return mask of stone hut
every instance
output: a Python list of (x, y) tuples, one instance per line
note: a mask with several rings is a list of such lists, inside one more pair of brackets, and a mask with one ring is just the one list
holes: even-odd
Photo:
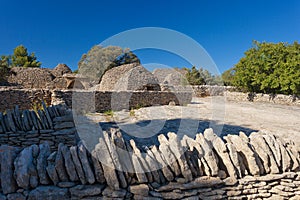
[(45, 88), (47, 84), (53, 81), (55, 77), (52, 73), (50, 69), (42, 68), (29, 68), (15, 67), (11, 69), (10, 76), (9, 76), (7, 81), (10, 85), (19, 86), (20, 86), (24, 88)]
[(128, 64), (117, 67), (114, 68), (107, 71), (103, 76), (99, 86), (98, 89), (104, 91), (128, 91), (126, 90), (135, 91), (141, 90), (154, 91), (160, 91), (160, 87), (157, 78), (154, 77), (154, 75), (142, 66), (136, 63), (132, 63), (134, 64)]
[(182, 85), (185, 79), (185, 70), (180, 69), (164, 68), (158, 68), (153, 71), (153, 75), (157, 78), (160, 84), (162, 84), (172, 86)]
[(60, 64), (62, 63), (58, 64), (52, 71), (52, 74), (56, 77), (62, 77), (63, 75), (68, 73), (72, 73), (72, 70), (65, 64)]
[[(73, 74), (71, 69), (65, 64), (58, 64), (53, 70), (46, 68), (30, 68), (16, 67), (12, 68), (8, 77), (6, 85), (11, 86), (17, 86), (21, 88), (25, 88), (46, 89), (72, 89), (74, 85), (75, 78), (77, 77)], [(78, 88), (84, 88), (82, 84), (81, 84), (79, 79), (78, 84), (77, 83)]]

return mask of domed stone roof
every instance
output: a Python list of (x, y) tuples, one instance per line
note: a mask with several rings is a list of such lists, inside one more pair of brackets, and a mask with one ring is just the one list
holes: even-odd
[(130, 90), (132, 91), (141, 90), (160, 91), (160, 86), (159, 86), (157, 78), (154, 77), (154, 75), (142, 66), (135, 63), (136, 64), (131, 64), (123, 65), (113, 68), (109, 70), (104, 74), (100, 83), (99, 89), (101, 90), (110, 91), (125, 91)]
[(72, 73), (72, 70), (65, 64), (59, 64), (52, 70), (52, 74), (56, 77), (60, 77), (67, 73)]

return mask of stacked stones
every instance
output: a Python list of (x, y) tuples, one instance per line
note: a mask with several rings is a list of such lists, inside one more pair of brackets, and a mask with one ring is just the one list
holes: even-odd
[(46, 199), (50, 197), (54, 199), (98, 199), (102, 197), (106, 199), (181, 199), (185, 198), (192, 199), (239, 199), (243, 198), (250, 199), (256, 198), (267, 199), (300, 199), (300, 192), (299, 151), (293, 146), (284, 144), (281, 140), (272, 135), (259, 133), (254, 133), (249, 137), (242, 133), (238, 135), (229, 135), (224, 137), (225, 141), (215, 135), (211, 129), (206, 129), (204, 134), (197, 134), (195, 139), (185, 136), (180, 140), (174, 132), (158, 136), (160, 145), (138, 150), (134, 140), (126, 141), (118, 130), (112, 129), (108, 132), (103, 132), (103, 137), (99, 137), (99, 142), (90, 153), (81, 141), (75, 146), (68, 147), (64, 144), (60, 143), (57, 150), (52, 152), (47, 142), (37, 145), (32, 145), (23, 149), (5, 145), (0, 146), (1, 190), (0, 199)]
[(36, 111), (28, 110), (20, 111), (17, 105), (13, 110), (8, 110), (4, 113), (0, 113), (0, 144), (7, 144), (12, 146), (21, 147), (25, 147), (29, 146), (33, 144), (40, 144), (47, 141), (52, 149), (57, 149), (59, 143), (64, 142), (67, 146), (71, 146), (76, 144), (76, 131), (73, 120), (71, 112), (66, 110), (66, 108), (62, 106), (52, 106), (46, 107), (45, 103), (41, 102), (42, 109)]
[(7, 109), (13, 109), (16, 105), (20, 105), (20, 109), (24, 110), (26, 109), (30, 109), (34, 106), (41, 103), (43, 101), (44, 101), (49, 105), (51, 102), (51, 91), (47, 90), (39, 89), (19, 89), (12, 87), (0, 87), (0, 111), (3, 111)]

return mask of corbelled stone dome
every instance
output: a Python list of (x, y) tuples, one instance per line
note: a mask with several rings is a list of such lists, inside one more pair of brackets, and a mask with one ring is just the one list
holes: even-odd
[(128, 64), (116, 67), (107, 71), (103, 76), (99, 87), (100, 90), (111, 91), (125, 91), (129, 90), (134, 91), (139, 90), (160, 91), (160, 87), (157, 78), (154, 77), (154, 75), (142, 66), (135, 63), (133, 64)]

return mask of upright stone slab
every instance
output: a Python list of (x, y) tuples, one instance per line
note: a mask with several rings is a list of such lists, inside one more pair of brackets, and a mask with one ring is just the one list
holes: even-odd
[(59, 181), (59, 179), (55, 166), (55, 161), (57, 153), (58, 152), (54, 152), (50, 154), (47, 159), (47, 168), (46, 166), (47, 173), (49, 176), (49, 177), (55, 186), (56, 185), (57, 185)]
[(104, 161), (106, 162), (102, 162), (103, 172), (104, 172), (104, 176), (108, 186), (116, 190), (120, 189), (120, 187), (116, 172), (114, 168), (114, 164), (112, 159), (107, 148), (103, 138), (99, 138), (99, 142), (95, 147), (95, 151), (99, 162)]
[(170, 182), (174, 180), (174, 176), (172, 172), (169, 168), (167, 163), (165, 162), (163, 157), (162, 156), (161, 151), (160, 153), (156, 146), (154, 146), (148, 151), (152, 151), (150, 152), (153, 153), (154, 156), (158, 163), (159, 167), (160, 167), (165, 178)]
[(263, 168), (262, 164), (258, 162), (257, 158), (254, 151), (250, 148), (246, 142), (242, 140), (239, 136), (235, 135), (228, 135), (227, 137), (229, 141), (230, 142), (235, 146), (238, 152), (244, 155), (244, 159), (246, 159), (246, 163), (250, 173), (253, 175), (259, 175), (264, 173), (261, 170), (261, 168)]
[(73, 161), (74, 162), (76, 171), (80, 180), (82, 184), (86, 184), (87, 182), (87, 180), (86, 180), (82, 166), (78, 156), (77, 146), (71, 146), (70, 149), (71, 156)]
[(78, 147), (78, 156), (81, 162), (85, 176), (86, 179), (89, 184), (93, 184), (95, 182), (95, 178), (89, 162), (87, 155), (87, 151), (85, 147), (82, 142), (79, 142)]
[(94, 168), (95, 176), (96, 181), (102, 184), (105, 183), (105, 179), (103, 169), (100, 162), (98, 160), (97, 155), (94, 149), (91, 153), (91, 157)]
[(46, 168), (47, 166), (47, 159), (50, 154), (50, 147), (48, 143), (49, 142), (46, 142), (39, 145), (39, 154), (37, 160), (37, 170), (39, 178), (40, 183), (44, 185), (48, 185), (50, 182), (49, 176), (48, 176)]
[(169, 143), (166, 137), (162, 134), (161, 133), (158, 137), (158, 140), (160, 144), (159, 146), (159, 150), (162, 154), (167, 165), (169, 165), (172, 171), (174, 172), (175, 176), (179, 176), (181, 173), (180, 168), (177, 162), (176, 158), (169, 147), (170, 144)]
[(15, 158), (16, 158), (19, 151), (19, 148), (14, 147), (6, 145), (1, 145), (0, 148), (0, 157), (1, 173), (0, 178), (1, 176), (1, 184), (2, 190), (4, 194), (12, 193), (16, 191), (18, 187), (16, 181), (14, 177), (14, 166), (13, 168)]
[(215, 150), (219, 156), (222, 160), (230, 177), (238, 178), (234, 167), (232, 163), (229, 155), (225, 144), (222, 140), (221, 138), (214, 134), (212, 129), (206, 129), (204, 132), (204, 136), (211, 144), (211, 148), (215, 149)]
[(121, 187), (124, 188), (128, 187), (127, 186), (127, 182), (124, 175), (123, 170), (123, 168), (121, 164), (120, 163), (118, 155), (116, 149), (117, 148), (116, 146), (106, 131), (103, 132), (104, 138), (104, 139), (108, 148), (110, 155), (113, 161), (115, 167), (117, 171), (117, 174), (119, 178), (119, 182)]
[(67, 171), (66, 173), (65, 163), (62, 152), (63, 149), (62, 149), (64, 145), (61, 142), (58, 147), (58, 149), (55, 161), (55, 167), (60, 180), (60, 181), (64, 182), (68, 182), (69, 181), (68, 178)]
[(67, 146), (63, 145), (62, 148), (62, 153), (64, 158), (66, 170), (69, 177), (71, 181), (75, 182), (79, 180), (78, 176), (75, 169), (75, 166), (71, 157), (71, 154)]
[(24, 148), (17, 157), (14, 162), (15, 169), (14, 174), (15, 175), (18, 186), (24, 189), (34, 188), (38, 186), (38, 176), (37, 172), (36, 167), (34, 164), (33, 149), (38, 147), (36, 145), (32, 145), (32, 146)]
[[(263, 161), (265, 166), (266, 165), (267, 165), (265, 168), (267, 173), (269, 171), (268, 168), (269, 166), (270, 172), (270, 173), (275, 174), (279, 173), (279, 166), (278, 166), (273, 153), (269, 146), (266, 142), (262, 134), (254, 132), (249, 136), (251, 145), (253, 146), (260, 157)], [(265, 154), (267, 154), (267, 159), (265, 155)]]
[(171, 132), (169, 132), (168, 135), (169, 141), (168, 139), (170, 146), (171, 150), (174, 154), (179, 164), (181, 172), (183, 176), (186, 180), (188, 182), (192, 180), (193, 179), (191, 171), (189, 167), (186, 159), (184, 153), (183, 149), (180, 142), (175, 133)]
[[(218, 174), (219, 169), (218, 164), (218, 160), (215, 154), (202, 134), (197, 134), (196, 136), (196, 140), (199, 144), (202, 147), (204, 156), (203, 158), (203, 162), (202, 162), (204, 165), (206, 174), (209, 175), (213, 176), (217, 176)], [(206, 168), (208, 167), (209, 169)], [(206, 165), (207, 163), (207, 167)]]

